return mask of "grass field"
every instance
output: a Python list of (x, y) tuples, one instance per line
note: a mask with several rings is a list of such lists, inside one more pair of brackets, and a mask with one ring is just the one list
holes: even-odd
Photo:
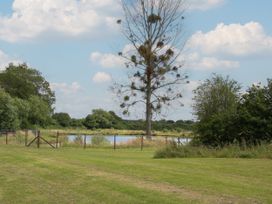
[(9, 145), (0, 145), (0, 204), (19, 203), (96, 203), (100, 204), (107, 203), (113, 204), (132, 203), (222, 203), (272, 203), (272, 161), (268, 159), (217, 159), (213, 158), (205, 159), (153, 159), (154, 150), (146, 149), (142, 152), (137, 149), (123, 149), (115, 151), (108, 149), (96, 149), (64, 148), (56, 150), (44, 147), (40, 149)]

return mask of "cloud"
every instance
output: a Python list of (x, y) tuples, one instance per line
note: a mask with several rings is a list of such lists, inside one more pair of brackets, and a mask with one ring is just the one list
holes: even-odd
[(9, 64), (9, 63), (18, 64), (20, 63), (20, 60), (14, 58), (9, 56), (2, 51), (0, 49), (0, 71), (5, 69)]
[(183, 99), (182, 101), (185, 107), (186, 106), (187, 108), (191, 108), (192, 104), (193, 92), (201, 83), (201, 81), (191, 80), (190, 79), (190, 83), (184, 85), (183, 95)]
[(194, 66), (197, 68), (198, 67), (206, 69), (221, 68), (236, 68), (240, 66), (239, 62), (235, 61), (225, 60), (221, 60), (214, 57), (204, 57), (200, 60), (202, 61), (197, 62)]
[[(93, 52), (90, 56), (90, 60), (95, 63), (99, 64), (101, 67), (106, 68), (117, 68), (124, 67), (126, 61), (125, 58), (118, 55), (113, 54), (109, 53)], [(133, 45), (131, 44), (126, 44), (121, 52), (125, 55), (129, 56), (136, 51)]]
[(14, 0), (12, 7), (13, 12), (12, 12), (11, 16), (0, 16), (0, 39), (6, 41), (13, 42), (35, 38), (40, 35), (47, 32), (54, 32), (63, 34), (69, 36), (77, 36), (83, 34), (93, 34), (100, 28), (104, 30), (113, 27), (112, 22), (115, 22), (115, 15), (119, 10), (119, 4), (114, 0), (39, 0)]
[(101, 83), (110, 82), (112, 79), (112, 77), (108, 74), (104, 72), (97, 72), (94, 76), (92, 80), (96, 83)]
[[(245, 24), (232, 24), (226, 25), (223, 23), (218, 24), (214, 29), (208, 32), (198, 31), (189, 39), (186, 48), (186, 52), (179, 58), (178, 62), (181, 63), (185, 62), (186, 66), (191, 69), (203, 70), (226, 69), (239, 68), (241, 57), (246, 57), (268, 55), (272, 55), (272, 36), (267, 35), (262, 25), (257, 22), (249, 22)], [(104, 54), (97, 52), (91, 54), (92, 61), (96, 61), (103, 67), (119, 67), (123, 65), (124, 61), (121, 57), (110, 54)], [(126, 45), (123, 51), (129, 51), (129, 45)]]
[(106, 110), (114, 110), (119, 109), (119, 105), (115, 106), (112, 100), (112, 97), (107, 97), (112, 93), (107, 90), (103, 90), (103, 87), (99, 92), (96, 86), (93, 90), (83, 88), (78, 82), (74, 82), (69, 84), (64, 82), (60, 83), (50, 83), (51, 88), (55, 91), (56, 97), (55, 112), (65, 112), (69, 113), (72, 117), (79, 118), (85, 117), (94, 109), (102, 108)]
[(252, 57), (252, 56), (257, 57), (264, 56), (272, 54), (272, 37), (266, 34), (263, 27), (260, 23), (256, 22), (249, 22), (245, 24), (232, 24), (226, 25), (223, 23), (218, 24), (214, 29), (208, 32), (198, 31), (188, 40), (186, 47), (186, 52), (179, 59), (184, 59), (186, 67), (193, 69), (200, 70), (229, 69), (236, 68), (240, 67), (240, 62), (242, 59)]
[(218, 24), (215, 29), (206, 33), (199, 31), (194, 34), (189, 41), (190, 48), (199, 50), (203, 53), (208, 54), (217, 54), (235, 56), (243, 56), (260, 55), (268, 53), (266, 52), (272, 53), (272, 37), (266, 34), (263, 27), (260, 23), (256, 22), (250, 22), (243, 25), (241, 24), (234, 24), (226, 25), (223, 23)]
[(50, 86), (52, 90), (58, 92), (56, 93), (66, 94), (66, 95), (78, 93), (81, 89), (81, 87), (79, 83), (78, 82), (74, 82), (70, 84), (64, 83), (50, 83)]
[(97, 63), (101, 66), (105, 68), (116, 68), (123, 67), (125, 62), (123, 58), (119, 56), (112, 54), (107, 54), (109, 53), (104, 54), (99, 52), (93, 52), (90, 57), (91, 61)]
[(189, 9), (192, 10), (204, 10), (202, 11), (210, 9), (223, 5), (225, 2), (225, 0), (190, 0), (188, 4), (189, 4)]
[(208, 70), (221, 69), (225, 69), (238, 68), (240, 65), (241, 64), (237, 61), (232, 60), (220, 59), (214, 56), (204, 56), (199, 53), (195, 52), (194, 53), (190, 53), (184, 56), (181, 56), (185, 58), (185, 65), (188, 69), (189, 68), (197, 70), (204, 70), (202, 71)]

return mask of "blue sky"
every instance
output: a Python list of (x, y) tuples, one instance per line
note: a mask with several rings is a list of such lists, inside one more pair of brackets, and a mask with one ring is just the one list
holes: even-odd
[[(118, 51), (123, 49), (127, 44), (115, 23), (117, 19), (121, 17), (121, 11), (117, 0), (0, 0), (0, 70), (4, 68), (9, 62), (26, 62), (31, 66), (41, 71), (43, 75), (51, 84), (56, 93), (57, 100), (56, 105), (56, 112), (64, 111), (75, 117), (84, 117), (95, 108), (103, 108), (107, 110), (114, 110), (120, 115), (121, 111), (117, 101), (109, 89), (113, 81), (121, 81), (127, 76), (122, 64), (122, 60), (115, 55)], [(186, 13), (185, 30), (188, 42), (183, 56), (186, 61), (185, 71), (189, 74), (191, 83), (184, 87), (184, 108), (176, 107), (168, 112), (167, 119), (192, 119), (191, 100), (191, 92), (201, 81), (206, 79), (213, 73), (228, 75), (241, 83), (245, 89), (253, 83), (260, 82), (265, 83), (267, 78), (272, 78), (272, 15), (271, 11), (272, 1), (268, 0), (187, 0), (189, 7)], [(144, 114), (135, 112), (131, 118), (141, 118)]]

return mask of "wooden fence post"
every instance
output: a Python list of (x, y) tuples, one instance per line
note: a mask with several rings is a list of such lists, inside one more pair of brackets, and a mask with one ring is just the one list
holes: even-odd
[(178, 143), (177, 141), (178, 145), (181, 145), (180, 137), (178, 137)]
[(40, 131), (38, 131), (37, 136), (37, 148), (40, 148)]
[(114, 135), (114, 150), (116, 150), (116, 135)]
[(27, 146), (28, 140), (28, 130), (25, 130), (25, 146)]
[(168, 137), (166, 135), (165, 140), (165, 144), (168, 145)]
[(141, 152), (143, 150), (144, 142), (144, 136), (142, 134), (141, 139)]
[(84, 149), (86, 149), (86, 135), (84, 135)]
[(60, 147), (59, 146), (58, 142), (59, 144), (59, 132), (57, 130), (56, 143), (56, 148)]
[(8, 131), (6, 131), (6, 146), (8, 143)]

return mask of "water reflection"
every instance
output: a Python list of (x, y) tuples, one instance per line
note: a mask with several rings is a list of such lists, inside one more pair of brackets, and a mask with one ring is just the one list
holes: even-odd
[[(104, 136), (100, 136), (86, 135), (86, 144), (93, 145), (103, 145), (112, 144), (114, 143), (114, 135)], [(159, 141), (158, 140), (167, 142), (174, 141), (178, 143), (179, 144), (184, 144), (182, 145), (188, 144), (191, 140), (191, 138), (187, 138), (169, 137), (157, 136), (153, 136), (151, 140), (155, 141)], [(120, 144), (129, 143), (133, 141), (138, 140), (142, 137), (141, 136), (125, 135), (118, 135), (115, 137), (116, 141), (116, 144)], [(72, 143), (83, 144), (84, 142), (84, 135), (68, 135), (67, 137), (67, 141), (68, 143)], [(146, 137), (144, 137), (144, 140), (146, 140)]]

